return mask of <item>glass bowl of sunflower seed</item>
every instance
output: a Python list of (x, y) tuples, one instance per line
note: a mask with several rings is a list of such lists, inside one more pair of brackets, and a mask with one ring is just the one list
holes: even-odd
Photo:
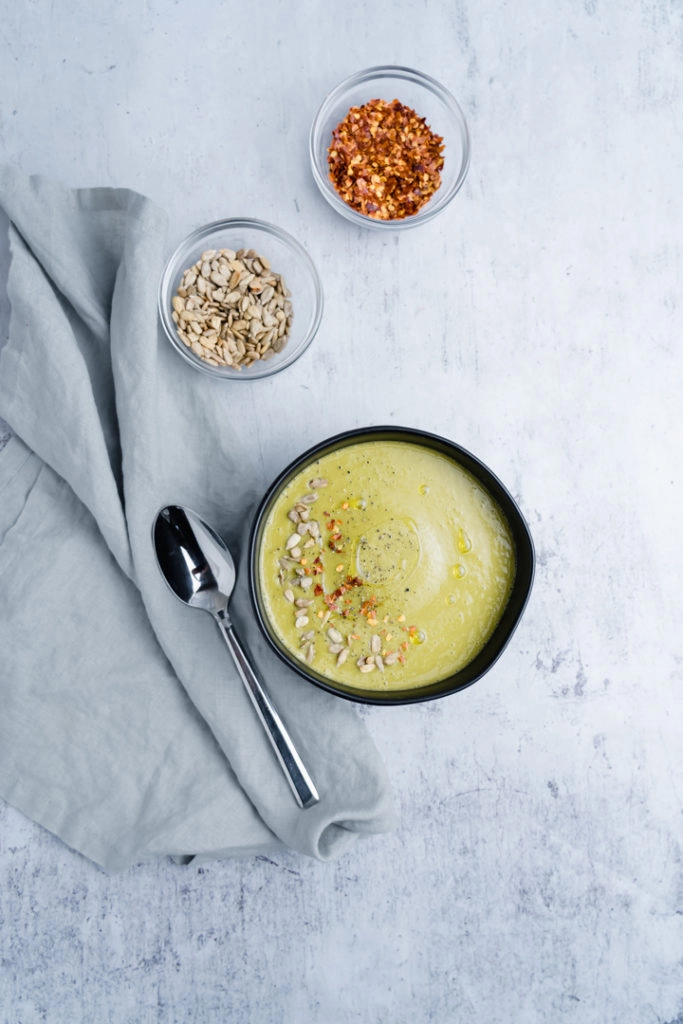
[(194, 231), (180, 243), (166, 265), (159, 287), (159, 314), (164, 330), (176, 351), (196, 369), (218, 379), (253, 380), (269, 376), (288, 367), (305, 352), (315, 336), (322, 318), (323, 298), (320, 280), (312, 260), (299, 242), (282, 229), (264, 221), (238, 218), (213, 222)]

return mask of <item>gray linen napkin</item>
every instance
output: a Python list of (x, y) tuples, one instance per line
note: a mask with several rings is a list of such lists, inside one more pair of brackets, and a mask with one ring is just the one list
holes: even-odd
[(358, 835), (386, 831), (396, 824), (384, 770), (356, 708), (305, 683), (273, 657), (254, 624), (243, 561), (233, 605), (234, 617), (317, 784), (322, 802), (304, 812), (298, 809), (212, 620), (177, 603), (158, 573), (151, 543), (151, 521), (162, 503), (185, 503), (201, 512), (236, 548), (255, 496), (248, 460), (235, 454), (249, 449), (245, 428), (229, 420), (229, 387), (193, 372), (159, 334), (155, 295), (165, 259), (166, 217), (148, 199), (124, 189), (72, 190), (6, 166), (0, 169), (0, 204), (10, 220), (9, 335), (0, 352), (0, 413), (15, 433), (0, 455), (0, 795), (107, 870), (117, 870), (154, 855), (220, 857), (288, 848), (326, 860), (340, 855)]

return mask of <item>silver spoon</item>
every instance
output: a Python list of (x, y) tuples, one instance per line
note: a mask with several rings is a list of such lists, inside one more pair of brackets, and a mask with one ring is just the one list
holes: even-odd
[(228, 603), (236, 581), (236, 571), (230, 552), (219, 535), (192, 510), (175, 505), (160, 509), (154, 522), (153, 543), (161, 572), (173, 593), (188, 606), (212, 613), (234, 659), (237, 669), (269, 738), (299, 806), (305, 808), (319, 802), (317, 790), (271, 700), (254, 671), (234, 631), (228, 612)]

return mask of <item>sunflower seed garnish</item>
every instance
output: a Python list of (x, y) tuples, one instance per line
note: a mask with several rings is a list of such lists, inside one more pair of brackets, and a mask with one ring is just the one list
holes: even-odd
[[(239, 370), (260, 359), (266, 359), (282, 349), (287, 340), (292, 320), (291, 304), (287, 298), (288, 290), (281, 276), (273, 272), (264, 256), (247, 257), (244, 248), (237, 252), (224, 248), (219, 250), (207, 250), (211, 255), (201, 258), (184, 272), (176, 292), (171, 301), (174, 322), (181, 341), (203, 360), (213, 365), (234, 367)], [(248, 349), (242, 341), (235, 343), (235, 338), (243, 332), (258, 340), (258, 349)], [(189, 337), (181, 325), (190, 323), (194, 337)]]

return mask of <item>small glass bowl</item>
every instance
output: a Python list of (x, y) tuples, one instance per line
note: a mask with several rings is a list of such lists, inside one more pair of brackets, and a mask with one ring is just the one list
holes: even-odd
[[(314, 120), (309, 137), (309, 150), (313, 176), (324, 197), (336, 211), (359, 226), (393, 230), (415, 227), (430, 220), (446, 208), (462, 186), (469, 168), (470, 150), (469, 133), (463, 112), (454, 97), (436, 80), (418, 71), (398, 66), (380, 66), (356, 73), (337, 86), (324, 100)], [(333, 131), (344, 118), (351, 107), (363, 105), (373, 99), (380, 99), (390, 102), (396, 98), (425, 119), (432, 131), (444, 138), (444, 163), (441, 186), (425, 205), (415, 214), (401, 219), (379, 220), (355, 210), (343, 200), (336, 190), (329, 176), (328, 153)]]
[[(167, 263), (159, 287), (158, 305), (161, 322), (172, 345), (186, 361), (196, 369), (217, 379), (250, 381), (273, 375), (289, 366), (304, 353), (314, 338), (322, 318), (323, 296), (320, 280), (314, 264), (300, 243), (283, 230), (269, 223), (253, 219), (230, 219), (210, 223), (194, 231), (181, 242)], [(240, 369), (227, 366), (213, 366), (202, 359), (186, 346), (178, 335), (172, 316), (172, 302), (185, 270), (194, 265), (205, 250), (234, 249), (253, 249), (268, 260), (274, 273), (280, 274), (291, 294), (292, 322), (289, 336), (282, 350), (267, 360), (258, 360), (249, 367)]]

